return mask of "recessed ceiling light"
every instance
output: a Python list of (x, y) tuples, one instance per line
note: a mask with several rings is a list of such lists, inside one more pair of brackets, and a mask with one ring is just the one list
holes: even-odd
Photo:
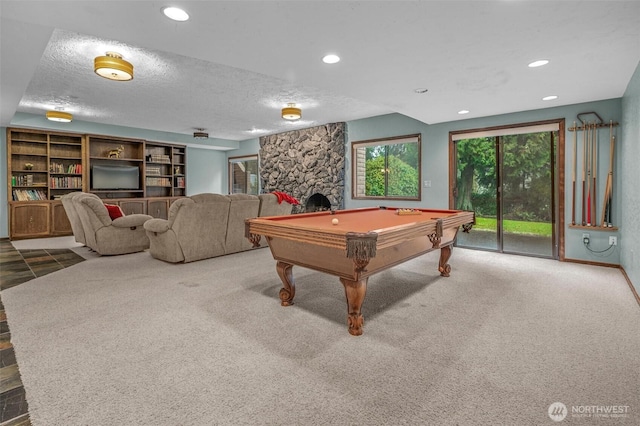
[(340, 57), (334, 54), (327, 54), (329, 55), (325, 55), (322, 59), (324, 63), (329, 64), (334, 64), (340, 61)]
[(537, 60), (528, 64), (528, 67), (532, 67), (531, 68), (543, 66), (549, 63), (549, 61), (547, 60)]
[(552, 95), (544, 97), (541, 99), (544, 101), (554, 100), (558, 98), (558, 96), (556, 95)]
[(416, 88), (418, 89), (414, 89), (414, 92), (418, 94), (422, 94), (427, 92), (429, 90), (425, 88)]
[(463, 110), (465, 109), (458, 111), (458, 114), (462, 115), (467, 114), (471, 111), (467, 110)]
[(179, 8), (175, 7), (166, 7), (162, 9), (163, 14), (169, 18), (173, 20), (183, 22), (183, 21), (187, 21), (189, 19), (189, 15), (183, 10)]

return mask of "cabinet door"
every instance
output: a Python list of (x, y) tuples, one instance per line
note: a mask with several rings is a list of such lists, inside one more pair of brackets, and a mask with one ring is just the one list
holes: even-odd
[(50, 230), (50, 224), (49, 220), (50, 214), (49, 203), (42, 203), (27, 202), (18, 204), (11, 204), (10, 208), (11, 222), (11, 233), (10, 238), (15, 239), (23, 238), (44, 237), (49, 236)]
[(131, 200), (120, 200), (118, 203), (125, 215), (138, 214), (146, 214), (146, 200), (133, 199)]
[(167, 199), (161, 199), (153, 200), (149, 199), (147, 206), (147, 214), (148, 214), (155, 218), (166, 219), (168, 218), (169, 200)]
[(61, 201), (51, 202), (51, 234), (56, 236), (69, 235), (73, 234), (70, 222)]

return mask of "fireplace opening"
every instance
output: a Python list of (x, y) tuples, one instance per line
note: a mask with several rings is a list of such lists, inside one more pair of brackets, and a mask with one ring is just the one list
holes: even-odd
[(308, 199), (305, 205), (305, 211), (308, 212), (326, 211), (331, 209), (331, 204), (328, 198), (322, 194), (318, 193), (315, 193)]

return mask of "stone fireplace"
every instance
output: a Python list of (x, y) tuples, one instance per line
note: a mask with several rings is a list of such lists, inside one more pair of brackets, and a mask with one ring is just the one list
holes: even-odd
[(344, 208), (345, 139), (345, 123), (341, 122), (300, 130), (260, 137), (260, 172), (261, 186), (264, 193), (279, 191), (289, 194), (299, 200), (300, 205), (293, 208), (293, 213)]

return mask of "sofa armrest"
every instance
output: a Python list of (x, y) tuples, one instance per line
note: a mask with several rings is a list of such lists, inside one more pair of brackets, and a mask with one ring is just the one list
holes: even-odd
[(128, 228), (141, 226), (145, 223), (153, 218), (151, 216), (144, 214), (133, 214), (131, 215), (123, 216), (116, 219), (112, 221), (112, 225), (119, 228)]
[(152, 219), (144, 223), (144, 230), (157, 233), (166, 233), (169, 229), (169, 221), (164, 219)]

